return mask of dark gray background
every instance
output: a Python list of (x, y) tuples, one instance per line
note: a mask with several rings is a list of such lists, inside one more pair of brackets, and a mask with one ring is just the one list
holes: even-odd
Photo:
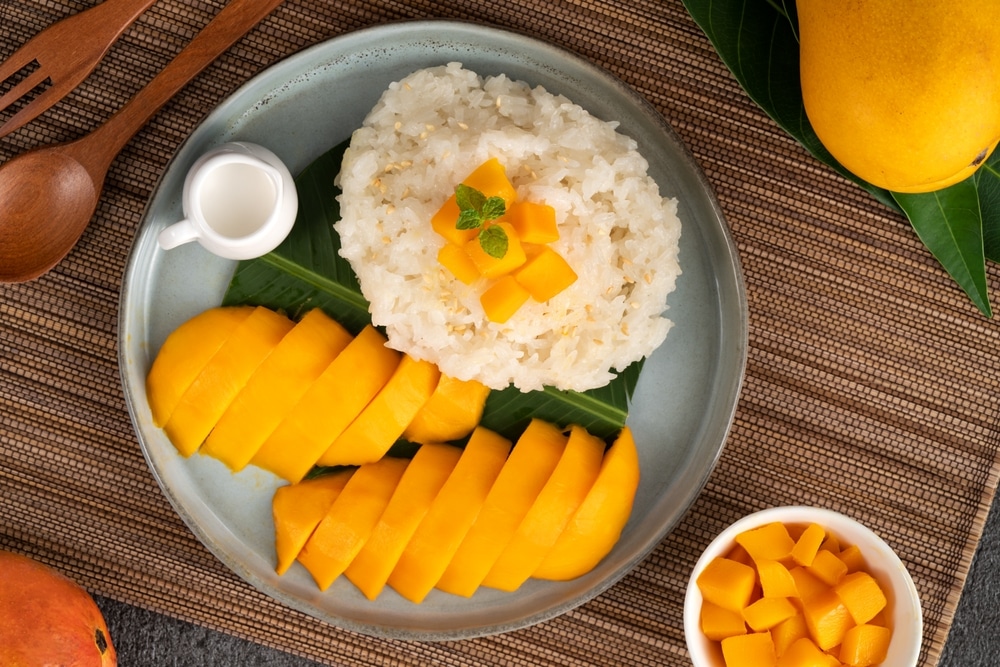
[[(157, 614), (98, 597), (98, 603), (105, 615), (122, 667), (313, 667), (318, 663)], [(1000, 506), (1000, 502), (994, 501), (983, 536), (976, 554), (939, 667), (993, 667), (1000, 664)]]

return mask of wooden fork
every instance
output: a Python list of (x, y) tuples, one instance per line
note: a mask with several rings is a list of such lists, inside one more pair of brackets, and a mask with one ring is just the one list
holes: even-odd
[[(155, 0), (105, 0), (99, 4), (53, 24), (35, 36), (0, 65), (0, 84), (10, 79), (12, 88), (0, 96), (0, 113), (48, 80), (51, 84), (0, 126), (0, 137), (9, 134), (32, 120), (65, 96), (91, 73), (117, 39)], [(19, 81), (14, 76), (23, 70), (27, 71)]]

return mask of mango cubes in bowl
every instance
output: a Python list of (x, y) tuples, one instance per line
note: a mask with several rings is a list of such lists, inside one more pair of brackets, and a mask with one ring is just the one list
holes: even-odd
[(922, 613), (916, 589), (903, 564), (887, 544), (867, 527), (837, 512), (807, 507), (782, 507), (757, 512), (731, 525), (711, 542), (692, 572), (686, 595), (684, 621), (687, 644), (695, 667), (865, 667), (872, 666), (913, 667), (918, 660), (922, 633)]

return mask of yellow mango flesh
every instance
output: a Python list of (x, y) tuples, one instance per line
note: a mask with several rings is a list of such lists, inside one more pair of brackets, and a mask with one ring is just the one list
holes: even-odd
[(700, 628), (707, 638), (712, 641), (720, 641), (728, 637), (747, 634), (746, 622), (741, 614), (708, 602), (704, 602), (700, 614)]
[(516, 590), (526, 581), (543, 561), (571, 519), (595, 481), (603, 459), (605, 444), (601, 439), (591, 435), (582, 427), (573, 425), (564, 451), (554, 470), (512, 537), (483, 580), (482, 585), (506, 591)]
[(792, 560), (799, 565), (807, 566), (811, 565), (826, 535), (825, 531), (821, 526), (814, 524), (810, 524), (803, 532), (796, 541), (791, 553)]
[(275, 570), (277, 574), (284, 574), (290, 567), (313, 532), (341, 492), (353, 473), (352, 468), (298, 483), (280, 487), (276, 490), (272, 500), (272, 511), (275, 528), (275, 539), (277, 562)]
[(709, 562), (696, 579), (696, 584), (705, 600), (726, 609), (739, 613), (749, 605), (756, 581), (756, 575), (752, 567), (728, 558), (716, 557)]
[(438, 253), (437, 259), (445, 268), (464, 284), (469, 285), (476, 281), (480, 276), (478, 268), (464, 248), (449, 242), (442, 246)]
[(376, 599), (386, 583), (401, 554), (459, 460), (462, 450), (451, 445), (437, 444), (426, 444), (419, 449), (410, 462), (388, 504), (365, 544), (343, 573), (370, 600)]
[(460, 439), (472, 432), (478, 424), (482, 415), (487, 397), (490, 391), (488, 387), (475, 380), (464, 381), (442, 374), (434, 391), (430, 398), (421, 408), (404, 430), (403, 437), (411, 442), (420, 443), (447, 442)]
[(528, 260), (523, 267), (516, 272), (514, 276), (518, 283), (524, 287), (536, 301), (543, 302), (547, 301), (563, 291), (575, 282), (578, 276), (562, 256), (549, 247), (544, 247), (535, 256)]
[(429, 400), (439, 380), (440, 372), (434, 364), (404, 355), (392, 376), (372, 400), (320, 457), (318, 463), (325, 466), (344, 465), (359, 465), (376, 461), (383, 457), (404, 431), (406, 427), (424, 404)]
[(530, 294), (513, 276), (504, 276), (495, 282), (480, 295), (480, 301), (487, 318), (492, 322), (503, 324), (530, 298)]
[(726, 667), (776, 667), (776, 657), (772, 640), (768, 632), (733, 636), (722, 640), (721, 645)]
[(852, 667), (866, 667), (882, 663), (886, 658), (891, 638), (891, 631), (887, 628), (875, 625), (863, 624), (849, 629), (845, 635), (839, 654), (841, 662)]
[(800, 638), (791, 644), (778, 660), (777, 667), (830, 667), (829, 656), (819, 649), (814, 642), (807, 638)]
[(552, 206), (534, 202), (518, 201), (510, 204), (507, 208), (503, 220), (511, 224), (523, 243), (544, 244), (553, 242), (559, 239), (559, 235), (555, 212)]
[(297, 559), (310, 573), (321, 590), (326, 590), (343, 572), (363, 547), (389, 502), (407, 466), (408, 460), (391, 457), (386, 457), (372, 464), (358, 468), (298, 554)]
[(771, 598), (763, 597), (744, 608), (742, 614), (748, 625), (753, 631), (758, 632), (769, 630), (786, 620), (796, 615), (797, 611), (795, 606), (785, 597)]
[(151, 366), (146, 382), (147, 394), (154, 424), (158, 427), (164, 426), (184, 393), (210, 360), (243, 321), (253, 312), (254, 308), (249, 306), (214, 308), (204, 311), (183, 323), (166, 338)]
[(837, 595), (847, 608), (854, 622), (860, 625), (867, 623), (877, 616), (887, 606), (887, 600), (880, 586), (874, 578), (866, 572), (856, 572), (845, 575), (834, 588)]
[(473, 594), (510, 540), (555, 468), (566, 445), (567, 437), (553, 425), (534, 418), (518, 440), (486, 499), (480, 512), (436, 586), (443, 591), (467, 597)]
[(481, 276), (490, 279), (495, 279), (508, 274), (524, 264), (526, 260), (525, 251), (518, 238), (516, 232), (508, 222), (491, 223), (504, 231), (508, 242), (506, 253), (501, 257), (493, 257), (484, 250), (478, 238), (474, 238), (464, 244), (463, 248), (477, 268)]
[(764, 598), (778, 598), (799, 597), (795, 581), (787, 567), (779, 561), (767, 560), (757, 562), (758, 579)]
[(736, 542), (745, 549), (755, 561), (766, 560), (782, 560), (789, 557), (794, 546), (794, 542), (783, 524), (776, 522), (740, 534), (736, 538)]
[[(487, 197), (501, 197), (507, 206), (515, 200), (516, 192), (506, 175), (503, 165), (495, 158), (491, 158), (478, 167), (464, 179), (462, 183), (481, 192)], [(458, 230), (456, 225), (460, 212), (455, 196), (453, 193), (431, 219), (431, 224), (433, 229), (451, 243), (461, 246), (474, 238), (478, 233), (478, 229)]]
[(388, 579), (389, 585), (406, 599), (416, 603), (422, 602), (440, 578), (480, 511), (485, 500), (508, 456), (512, 445), (510, 441), (487, 429), (480, 427), (474, 430), (452, 474), (442, 488), (406, 546)]
[(355, 419), (387, 382), (399, 365), (401, 354), (385, 346), (386, 338), (375, 327), (367, 326), (342, 350), (291, 409), (250, 461), (292, 482), (300, 481), (320, 457)]
[(250, 461), (268, 437), (315, 380), (352, 339), (351, 335), (339, 324), (317, 308), (306, 314), (282, 339), (257, 369), (223, 414), (202, 446), (202, 453), (219, 459), (234, 471), (242, 470)]
[(803, 99), (807, 116), (821, 142), (845, 168), (870, 183), (897, 192), (930, 192), (967, 178), (990, 156), (1000, 138), (1000, 2), (984, 0), (956, 3), (949, 0), (929, 0), (909, 5), (904, 12), (894, 0), (868, 0), (863, 3), (845, 3), (840, 0), (797, 0), (800, 47), (800, 69)]
[(630, 516), (640, 476), (638, 454), (630, 428), (625, 427), (604, 455), (597, 477), (580, 506), (543, 561), (535, 570), (532, 576), (550, 580), (566, 580), (575, 578), (593, 569), (611, 550), (617, 542)]
[(212, 429), (257, 368), (295, 324), (288, 318), (266, 308), (258, 307), (243, 321), (209, 361), (184, 393), (164, 428), (171, 441), (182, 455), (189, 456), (199, 448)]

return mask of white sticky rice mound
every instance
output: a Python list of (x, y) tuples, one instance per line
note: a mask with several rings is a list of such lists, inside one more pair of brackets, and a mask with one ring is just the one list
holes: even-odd
[[(374, 323), (386, 328), (390, 347), (436, 364), (443, 373), (462, 380), (475, 379), (496, 390), (512, 384), (526, 392), (546, 386), (581, 391), (606, 385), (619, 371), (655, 350), (664, 340), (672, 323), (662, 315), (680, 270), (677, 259), (680, 229), (675, 200), (661, 197), (634, 140), (616, 132), (617, 123), (601, 121), (567, 99), (502, 76), (485, 78), (456, 63), (418, 71), (389, 87), (352, 138), (339, 175), (341, 219), (335, 226), (342, 243), (341, 253), (356, 271)], [(445, 241), (430, 226), (430, 219), (467, 175), (492, 156), (501, 160), (520, 200), (546, 203), (555, 208), (561, 238), (552, 244), (580, 276), (572, 286), (544, 304), (529, 300), (504, 325), (487, 321), (479, 300), (484, 280), (465, 286), (438, 263), (437, 254)]]

